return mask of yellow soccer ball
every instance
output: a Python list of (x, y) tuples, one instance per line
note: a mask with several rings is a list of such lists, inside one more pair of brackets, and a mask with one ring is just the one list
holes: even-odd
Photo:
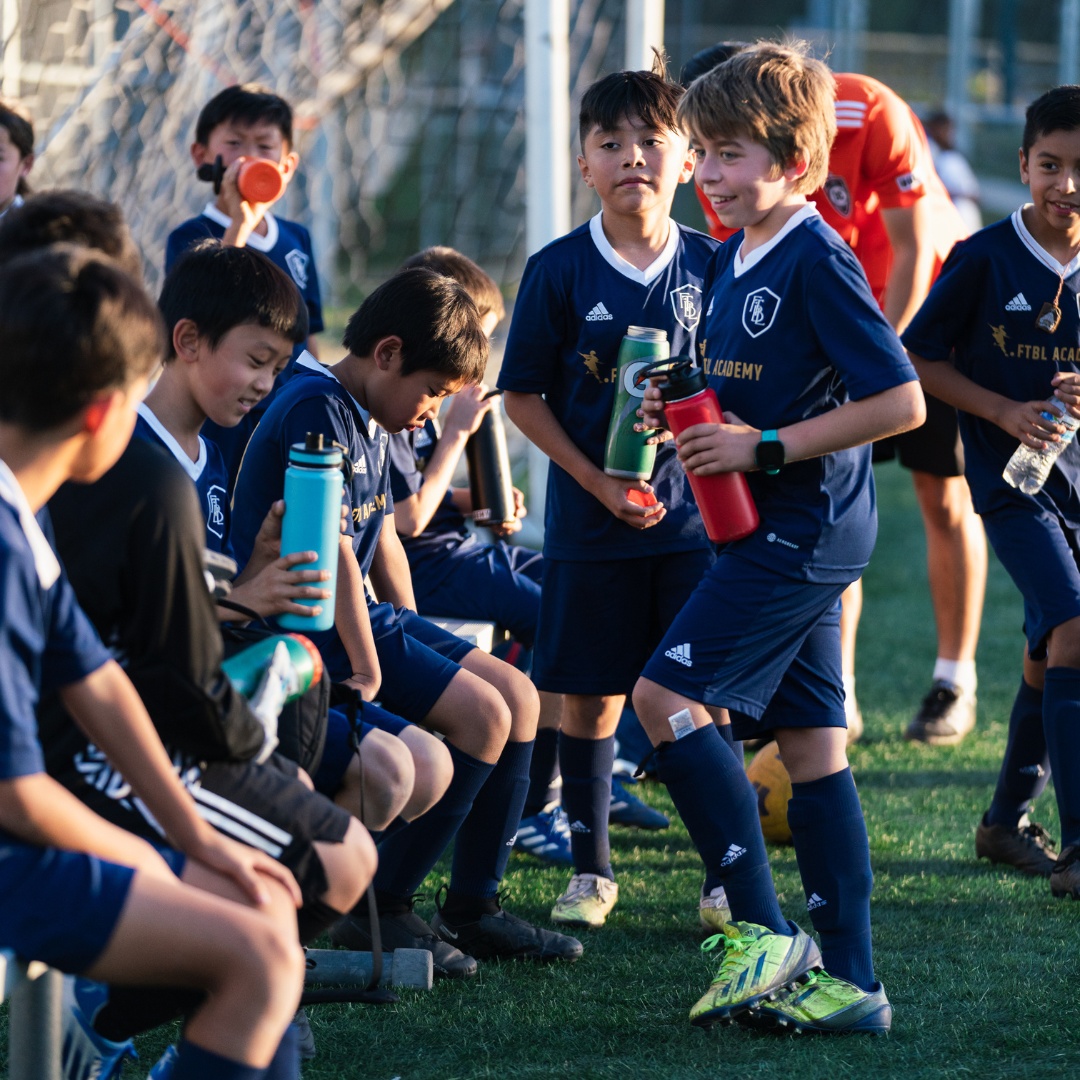
[(791, 781), (781, 760), (776, 742), (772, 740), (755, 755), (747, 769), (747, 774), (757, 793), (759, 814), (763, 835), (767, 841), (778, 844), (791, 844), (792, 836), (787, 817), (788, 802), (792, 794)]

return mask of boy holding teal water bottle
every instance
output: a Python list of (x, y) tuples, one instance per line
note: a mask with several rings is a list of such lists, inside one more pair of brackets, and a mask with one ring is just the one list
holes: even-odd
[[(603, 465), (621, 342), (630, 325), (665, 331), (671, 354), (695, 354), (705, 267), (718, 243), (670, 219), (676, 187), (693, 177), (693, 157), (675, 116), (682, 90), (657, 63), (653, 71), (619, 71), (593, 84), (583, 96), (579, 118), (581, 179), (600, 196), (601, 210), (591, 221), (531, 256), (522, 279), (499, 380), (509, 417), (551, 459), (545, 517), (545, 573), (532, 675), (538, 689), (565, 695), (559, 748), (563, 805), (570, 823), (575, 872), (551, 914), (555, 922), (575, 926), (601, 926), (618, 899), (607, 836), (615, 734), (625, 699), (661, 634), (712, 561), (712, 551), (672, 444), (659, 444), (651, 479), (629, 479), (606, 475)], [(702, 917), (723, 918), (722, 893), (713, 893), (714, 881), (702, 893)], [(645, 506), (643, 493), (655, 495), (656, 504)]]

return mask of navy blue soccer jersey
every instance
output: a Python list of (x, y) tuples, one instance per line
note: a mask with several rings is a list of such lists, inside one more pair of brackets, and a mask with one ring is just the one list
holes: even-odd
[(352, 466), (352, 482), (345, 487), (344, 500), (348, 510), (347, 530), (363, 574), (367, 576), (385, 517), (394, 511), (390, 492), (387, 433), (376, 425), (331, 372), (307, 353), (299, 362), (297, 374), (279, 392), (250, 441), (238, 479), (233, 510), (233, 541), (241, 566), (250, 558), (255, 536), (272, 503), (282, 497), (290, 446), (304, 442), (307, 433), (323, 433), (326, 445), (334, 441), (345, 447)]
[(0, 611), (0, 737), (0, 781), (45, 771), (35, 712), (41, 694), (83, 679), (110, 659), (108, 653), (78, 603), (50, 543), (47, 511), (34, 516), (14, 476), (4, 463), (0, 461)]
[[(498, 383), (503, 390), (544, 395), (554, 415), (575, 445), (595, 464), (602, 467), (621, 340), (630, 324), (666, 330), (672, 355), (693, 353), (701, 313), (704, 272), (718, 242), (672, 221), (667, 246), (648, 269), (642, 272), (620, 257), (604, 235), (599, 214), (587, 223), (530, 257), (521, 282)], [(544, 552), (546, 557), (591, 562), (697, 549), (709, 543), (672, 443), (659, 446), (651, 483), (668, 513), (659, 524), (642, 532), (620, 521), (555, 463), (551, 463), (547, 491)]]
[[(307, 229), (299, 224), (267, 213), (264, 218), (267, 225), (267, 234), (263, 236), (254, 231), (248, 239), (247, 246), (264, 254), (289, 274), (304, 298), (309, 312), (310, 332), (317, 333), (324, 329), (320, 291), (310, 235)], [(167, 240), (165, 268), (167, 273), (181, 254), (198, 241), (209, 238), (222, 239), (231, 221), (210, 201), (199, 216), (187, 220), (171, 232)]]
[[(1046, 400), (1054, 392), (1050, 382), (1058, 371), (1080, 371), (1080, 256), (1063, 267), (1032, 238), (1019, 211), (955, 245), (930, 293), (902, 337), (911, 353), (935, 362), (953, 360), (958, 370), (981, 386), (1016, 401)], [(1052, 504), (1058, 512), (1080, 525), (1080, 448), (1075, 441), (1062, 454), (1039, 495), (1030, 497), (1010, 487), (1001, 475), (1019, 441), (991, 422), (960, 410), (959, 421), (965, 452), (966, 474), (976, 511), (985, 514), (1005, 505), (1030, 504), (1030, 499)], [(1054, 300), (1062, 275), (1061, 322), (1052, 334), (1037, 328), (1036, 321), (1044, 304)]]
[(220, 451), (214, 442), (199, 436), (200, 451), (198, 461), (193, 461), (145, 403), (138, 405), (138, 415), (133, 435), (165, 447), (184, 469), (195, 485), (204, 519), (206, 544), (207, 549), (233, 557), (230, 530), (230, 509), (228, 497), (228, 473)]
[[(707, 274), (704, 325), (698, 352), (723, 409), (761, 430), (777, 429), (917, 379), (900, 343), (872, 296), (862, 269), (848, 246), (810, 204), (791, 217), (776, 237), (741, 259), (742, 232), (735, 234), (716, 254)], [(756, 533), (732, 546), (732, 551), (788, 577), (826, 583), (854, 580), (870, 558), (876, 533), (876, 508), (868, 445), (786, 465), (776, 476), (754, 471), (746, 475), (762, 521)]]

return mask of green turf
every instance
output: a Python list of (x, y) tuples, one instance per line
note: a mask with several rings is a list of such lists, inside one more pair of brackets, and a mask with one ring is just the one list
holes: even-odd
[[(612, 852), (621, 890), (620, 904), (605, 930), (584, 934), (585, 957), (571, 966), (482, 963), (479, 977), (465, 984), (438, 983), (430, 993), (405, 993), (394, 1007), (322, 1006), (309, 1010), (320, 1052), (304, 1071), (306, 1080), (354, 1077), (412, 1080), (467, 1078), (796, 1077), (800, 1080), (892, 1074), (910, 1080), (925, 1077), (1073, 1076), (1080, 1072), (1080, 1020), (1072, 998), (1080, 906), (1051, 899), (1047, 884), (975, 863), (973, 829), (990, 797), (1021, 661), (1020, 604), (1011, 584), (993, 559), (979, 655), (979, 730), (960, 747), (932, 749), (904, 744), (899, 733), (928, 686), (935, 640), (925, 585), (925, 545), (908, 475), (893, 465), (877, 469), (882, 523), (875, 560), (867, 574), (857, 680), (868, 734), (851, 755), (869, 826), (876, 879), (873, 906), (877, 967), (895, 1009), (893, 1034), (884, 1039), (779, 1037), (726, 1028), (704, 1033), (688, 1025), (686, 1012), (710, 981), (710, 968), (699, 955), (695, 912), (701, 869), (679, 824), (658, 835), (615, 830)], [(541, 922), (567, 876), (514, 855), (506, 882), (512, 911)], [(809, 927), (791, 848), (774, 848), (773, 862), (784, 911)], [(648, 802), (671, 812), (665, 792), (652, 784), (638, 790)], [(1037, 817), (1055, 831), (1053, 797), (1042, 796)], [(144, 1059), (153, 1062), (161, 1036), (141, 1041)], [(446, 876), (442, 865), (429, 882), (432, 891)]]

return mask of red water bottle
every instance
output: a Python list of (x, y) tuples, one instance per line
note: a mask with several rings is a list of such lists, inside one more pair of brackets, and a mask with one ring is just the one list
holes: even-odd
[[(760, 520), (745, 477), (741, 472), (729, 472), (700, 476), (687, 470), (687, 476), (709, 538), (715, 543), (723, 544), (744, 538), (756, 530)], [(697, 424), (723, 422), (722, 412), (715, 392), (709, 387), (704, 370), (689, 357), (682, 356), (654, 365), (639, 374), (638, 379), (664, 377), (660, 387), (667, 426), (676, 437), (683, 431)]]

